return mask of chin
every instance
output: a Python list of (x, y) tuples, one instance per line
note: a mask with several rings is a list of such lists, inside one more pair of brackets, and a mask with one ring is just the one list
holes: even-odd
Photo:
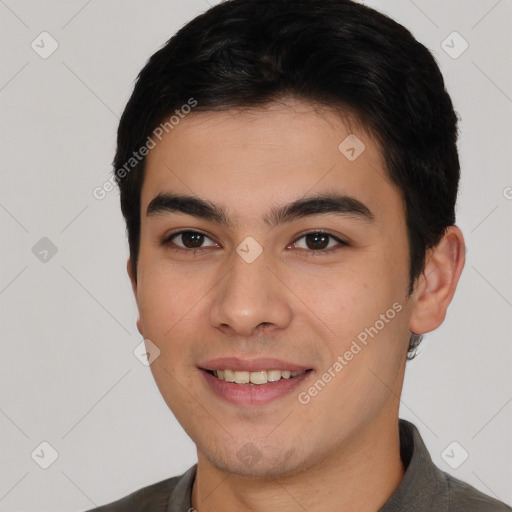
[(278, 453), (274, 447), (268, 447), (261, 449), (255, 444), (248, 442), (235, 452), (225, 453), (221, 453), (203, 452), (204, 456), (208, 459), (211, 464), (219, 470), (226, 473), (250, 479), (267, 479), (274, 480), (289, 477), (300, 473), (307, 470), (311, 465), (311, 458), (305, 457), (304, 454), (298, 453), (296, 448), (292, 447), (284, 451), (281, 445)]

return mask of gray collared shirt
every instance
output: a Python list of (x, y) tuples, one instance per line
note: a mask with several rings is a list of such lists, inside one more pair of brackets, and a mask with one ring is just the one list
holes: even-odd
[[(426, 447), (416, 427), (405, 420), (400, 420), (400, 446), (401, 456), (406, 472), (399, 486), (385, 505), (377, 512), (512, 512), (512, 508), (480, 492), (471, 486), (442, 471), (434, 465)], [(192, 512), (191, 496), (197, 465), (194, 465), (181, 476), (170, 478), (139, 490), (120, 500), (87, 512)]]

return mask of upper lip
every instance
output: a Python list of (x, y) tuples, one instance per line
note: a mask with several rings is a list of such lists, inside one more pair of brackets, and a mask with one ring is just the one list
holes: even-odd
[(223, 370), (227, 369), (237, 371), (244, 371), (253, 372), (265, 370), (287, 370), (293, 372), (298, 372), (310, 369), (309, 367), (289, 362), (274, 358), (260, 358), (248, 360), (234, 357), (226, 357), (222, 358), (218, 358), (206, 361), (200, 364), (199, 367), (208, 370)]

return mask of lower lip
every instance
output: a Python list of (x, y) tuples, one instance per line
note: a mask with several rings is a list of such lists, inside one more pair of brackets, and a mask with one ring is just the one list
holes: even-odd
[(295, 389), (309, 377), (311, 371), (307, 371), (299, 376), (287, 379), (281, 379), (278, 381), (260, 385), (250, 384), (238, 384), (225, 381), (213, 376), (205, 370), (200, 370), (210, 388), (219, 396), (227, 401), (236, 405), (263, 405), (275, 400), (291, 392)]

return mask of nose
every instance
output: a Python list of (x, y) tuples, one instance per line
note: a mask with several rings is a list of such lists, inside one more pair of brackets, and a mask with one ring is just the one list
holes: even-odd
[(214, 295), (210, 310), (210, 319), (211, 325), (227, 334), (249, 337), (257, 334), (259, 330), (269, 333), (274, 329), (285, 329), (290, 323), (294, 314), (291, 306), (292, 294), (289, 288), (277, 277), (279, 274), (276, 268), (269, 268), (269, 262), (264, 252), (255, 261), (249, 263), (235, 253), (231, 268), (213, 291)]

